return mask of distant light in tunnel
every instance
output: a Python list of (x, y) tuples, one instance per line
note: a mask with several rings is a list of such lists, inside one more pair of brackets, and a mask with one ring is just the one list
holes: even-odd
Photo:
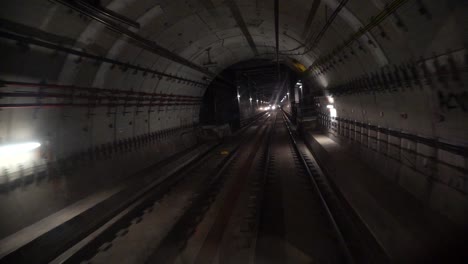
[(252, 98), (250, 96), (249, 100), (252, 101)]
[(290, 93), (288, 91), (287, 93), (288, 97)]
[(275, 110), (276, 108), (276, 106), (274, 104), (271, 108), (273, 109), (271, 110)]
[(328, 109), (333, 109), (334, 107), (334, 106), (330, 104), (326, 106)]
[(28, 152), (37, 148), (41, 146), (41, 144), (37, 142), (26, 142), (28, 143), (15, 144), (3, 146), (0, 146), (0, 157), (14, 155)]
[(328, 102), (332, 104), (334, 103), (334, 98), (331, 96), (327, 96)]
[(333, 117), (337, 117), (337, 110), (335, 108), (331, 108), (330, 111), (330, 116)]
[(324, 76), (320, 75), (318, 79), (321, 85), (325, 88), (327, 88), (329, 83), (328, 82), (325, 78)]
[(237, 97), (239, 100), (241, 96), (240, 95), (239, 93), (237, 96)]

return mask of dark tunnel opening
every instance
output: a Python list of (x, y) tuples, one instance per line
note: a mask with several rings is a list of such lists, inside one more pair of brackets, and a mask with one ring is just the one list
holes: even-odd
[[(257, 59), (238, 63), (224, 70), (218, 75), (223, 77), (216, 77), (207, 88), (205, 93), (200, 111), (200, 123), (203, 125), (209, 125), (220, 126), (227, 125), (233, 133), (241, 127), (241, 120), (247, 120), (253, 118), (264, 111), (268, 106), (275, 105), (279, 105), (282, 98), (278, 98), (277, 94), (281, 92), (295, 94), (292, 88), (299, 78), (295, 72), (282, 63), (279, 67), (279, 71), (275, 62), (268, 60), (261, 60)], [(297, 95), (298, 100), (291, 100), (289, 107), (294, 111), (294, 105), (299, 103), (299, 95)], [(232, 84), (227, 86), (226, 81)]]

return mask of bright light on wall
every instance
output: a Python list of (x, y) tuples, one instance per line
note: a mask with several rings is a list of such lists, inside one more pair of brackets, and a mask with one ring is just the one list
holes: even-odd
[(330, 116), (333, 117), (337, 117), (337, 110), (335, 108), (331, 108), (330, 111)]
[(333, 109), (334, 107), (334, 106), (330, 104), (326, 106), (328, 109)]
[(328, 102), (332, 104), (334, 103), (334, 98), (331, 96), (327, 96)]
[(6, 156), (10, 156), (25, 153), (35, 149), (41, 146), (41, 144), (37, 142), (29, 142), (27, 143), (15, 144), (3, 146), (0, 146), (0, 157)]
[(16, 170), (18, 165), (27, 165), (31, 162), (37, 159), (37, 154), (33, 151), (41, 146), (41, 144), (37, 142), (28, 142), (24, 143), (0, 146), (0, 168), (3, 168), (11, 170)]
[(237, 97), (239, 100), (241, 96), (240, 95), (239, 93), (237, 96)]

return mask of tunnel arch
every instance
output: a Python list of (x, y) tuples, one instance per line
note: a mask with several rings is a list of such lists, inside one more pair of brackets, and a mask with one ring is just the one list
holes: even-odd
[[(242, 16), (236, 16), (227, 1), (213, 0), (142, 1), (128, 0), (101, 1), (102, 6), (140, 23), (141, 29), (125, 28), (171, 52), (173, 56), (159, 50), (155, 51), (108, 29), (100, 23), (62, 5), (57, 1), (21, 0), (2, 3), (1, 15), (3, 31), (28, 37), (21, 41), (6, 39), (3, 43), (6, 61), (19, 65), (2, 71), (1, 78), (10, 81), (69, 85), (135, 92), (154, 93), (202, 98), (206, 88), (216, 75), (236, 63), (254, 58), (275, 59), (274, 1), (232, 1)], [(291, 66), (293, 59), (307, 68), (302, 75), (305, 85), (319, 92), (337, 88), (379, 71), (392, 72), (394, 66), (402, 66), (424, 58), (430, 58), (452, 52), (457, 63), (462, 63), (467, 40), (462, 21), (466, 5), (463, 1), (435, 1), (377, 0), (371, 1), (295, 0), (291, 1), (279, 1), (279, 40), (280, 61)], [(89, 109), (82, 107), (67, 107), (59, 109), (4, 109), (0, 114), (5, 123), (1, 132), (2, 142), (16, 141), (37, 137), (54, 145), (56, 159), (111, 142), (176, 127), (197, 124), (199, 106), (173, 105), (145, 109), (132, 109), (133, 114), (109, 115), (106, 108)], [(362, 98), (349, 97), (343, 103), (343, 115), (350, 118), (358, 118), (412, 131), (418, 130), (399, 119), (397, 112), (407, 112), (407, 106), (399, 107), (399, 94), (383, 95), (385, 102), (378, 104), (376, 98), (369, 108), (389, 108), (394, 116), (391, 120), (359, 116), (356, 105), (363, 105)], [(29, 37), (128, 64), (134, 68), (82, 57), (28, 44)], [(436, 99), (431, 95), (415, 92), (410, 96), (430, 98), (424, 108), (427, 116), (439, 115), (433, 110)], [(438, 123), (431, 121), (423, 124), (425, 134), (449, 138), (451, 134), (430, 129)], [(145, 69), (171, 75), (161, 79), (152, 77)], [(180, 62), (180, 58), (203, 68), (203, 72)], [(256, 56), (244, 31), (248, 32), (258, 52)], [(208, 47), (213, 65), (206, 68)], [(25, 99), (9, 99), (8, 103), (25, 102)], [(462, 132), (457, 132), (456, 139), (463, 141)], [(437, 72), (436, 67), (429, 67), (429, 74)], [(449, 61), (444, 57), (443, 64), (449, 67)], [(239, 20), (246, 25), (245, 30), (240, 27)], [(317, 37), (322, 28), (325, 34)], [(326, 28), (327, 20), (332, 23)], [(339, 10), (334, 18), (332, 13)], [(371, 18), (380, 18), (377, 22)], [(340, 3), (345, 5), (339, 9)]]

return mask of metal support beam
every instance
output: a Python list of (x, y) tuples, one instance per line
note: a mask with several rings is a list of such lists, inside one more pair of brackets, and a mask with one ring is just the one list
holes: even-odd
[(226, 3), (227, 5), (231, 11), (236, 22), (239, 26), (253, 52), (255, 56), (259, 56), (259, 54), (255, 44), (242, 17), (241, 13), (237, 5), (234, 0), (227, 0)]
[(310, 34), (310, 27), (314, 19), (317, 12), (319, 5), (320, 7), (321, 0), (314, 0), (314, 1), (308, 15), (304, 28), (302, 35), (303, 40), (307, 39), (308, 34)]
[(55, 1), (67, 6), (67, 7), (80, 10), (80, 12), (93, 19), (103, 24), (108, 28), (113, 31), (125, 36), (134, 41), (141, 47), (151, 52), (175, 62), (205, 74), (209, 76), (214, 78), (216, 75), (205, 68), (192, 62), (191, 61), (176, 54), (152, 41), (145, 38), (125, 28), (103, 16), (98, 16), (94, 13), (92, 9), (87, 7), (83, 5), (77, 5), (75, 1), (67, 0), (53, 0)]
[(87, 9), (91, 11), (94, 15), (99, 16), (103, 16), (108, 18), (135, 28), (140, 28), (140, 24), (139, 23), (128, 18), (104, 7), (102, 6), (98, 3), (90, 3), (86, 1), (80, 0), (74, 0), (73, 2), (76, 6), (77, 7), (82, 5), (83, 9), (79, 8), (74, 8), (75, 6), (72, 8), (76, 11), (82, 13), (82, 10)]
[(276, 50), (276, 59), (277, 65), (278, 83), (280, 80), (280, 73), (279, 54), (279, 0), (274, 0), (274, 6), (275, 24), (275, 32)]
[(318, 70), (322, 66), (327, 63), (331, 60), (339, 53), (356, 41), (364, 35), (370, 32), (370, 30), (377, 26), (389, 16), (395, 13), (395, 11), (408, 2), (410, 0), (395, 0), (391, 3), (377, 15), (372, 17), (371, 21), (365, 26), (360, 28), (357, 32), (353, 33), (341, 44), (333, 48), (331, 52), (323, 55), (316, 59), (308, 68), (305, 74), (307, 74), (314, 70)]
[(153, 74), (159, 77), (167, 77), (167, 78), (185, 82), (190, 83), (197, 86), (206, 86), (207, 84), (193, 80), (149, 69), (140, 66), (127, 63), (113, 59), (92, 54), (80, 51), (62, 46), (58, 44), (52, 43), (29, 37), (27, 37), (3, 31), (0, 31), (0, 38), (8, 39), (31, 45), (34, 45), (49, 49), (67, 53), (75, 55), (81, 58), (86, 58), (100, 62), (107, 63), (117, 66), (127, 70), (129, 69), (139, 71), (145, 73)]
[[(28, 97), (30, 102), (22, 100), (21, 103), (4, 103), (0, 104), (0, 108), (47, 107), (63, 107), (67, 106), (86, 107), (112, 107), (123, 106), (127, 107), (132, 106), (142, 107), (147, 106), (190, 105), (200, 105), (203, 97), (197, 96), (179, 95), (159, 93), (138, 92), (129, 90), (116, 89), (114, 88), (110, 89), (69, 85), (40, 83), (22, 82), (4, 80), (0, 80), (0, 99), (7, 98), (21, 98), (27, 100)], [(20, 90), (27, 87), (27, 91)], [(59, 102), (55, 101), (57, 99), (61, 100)]]

